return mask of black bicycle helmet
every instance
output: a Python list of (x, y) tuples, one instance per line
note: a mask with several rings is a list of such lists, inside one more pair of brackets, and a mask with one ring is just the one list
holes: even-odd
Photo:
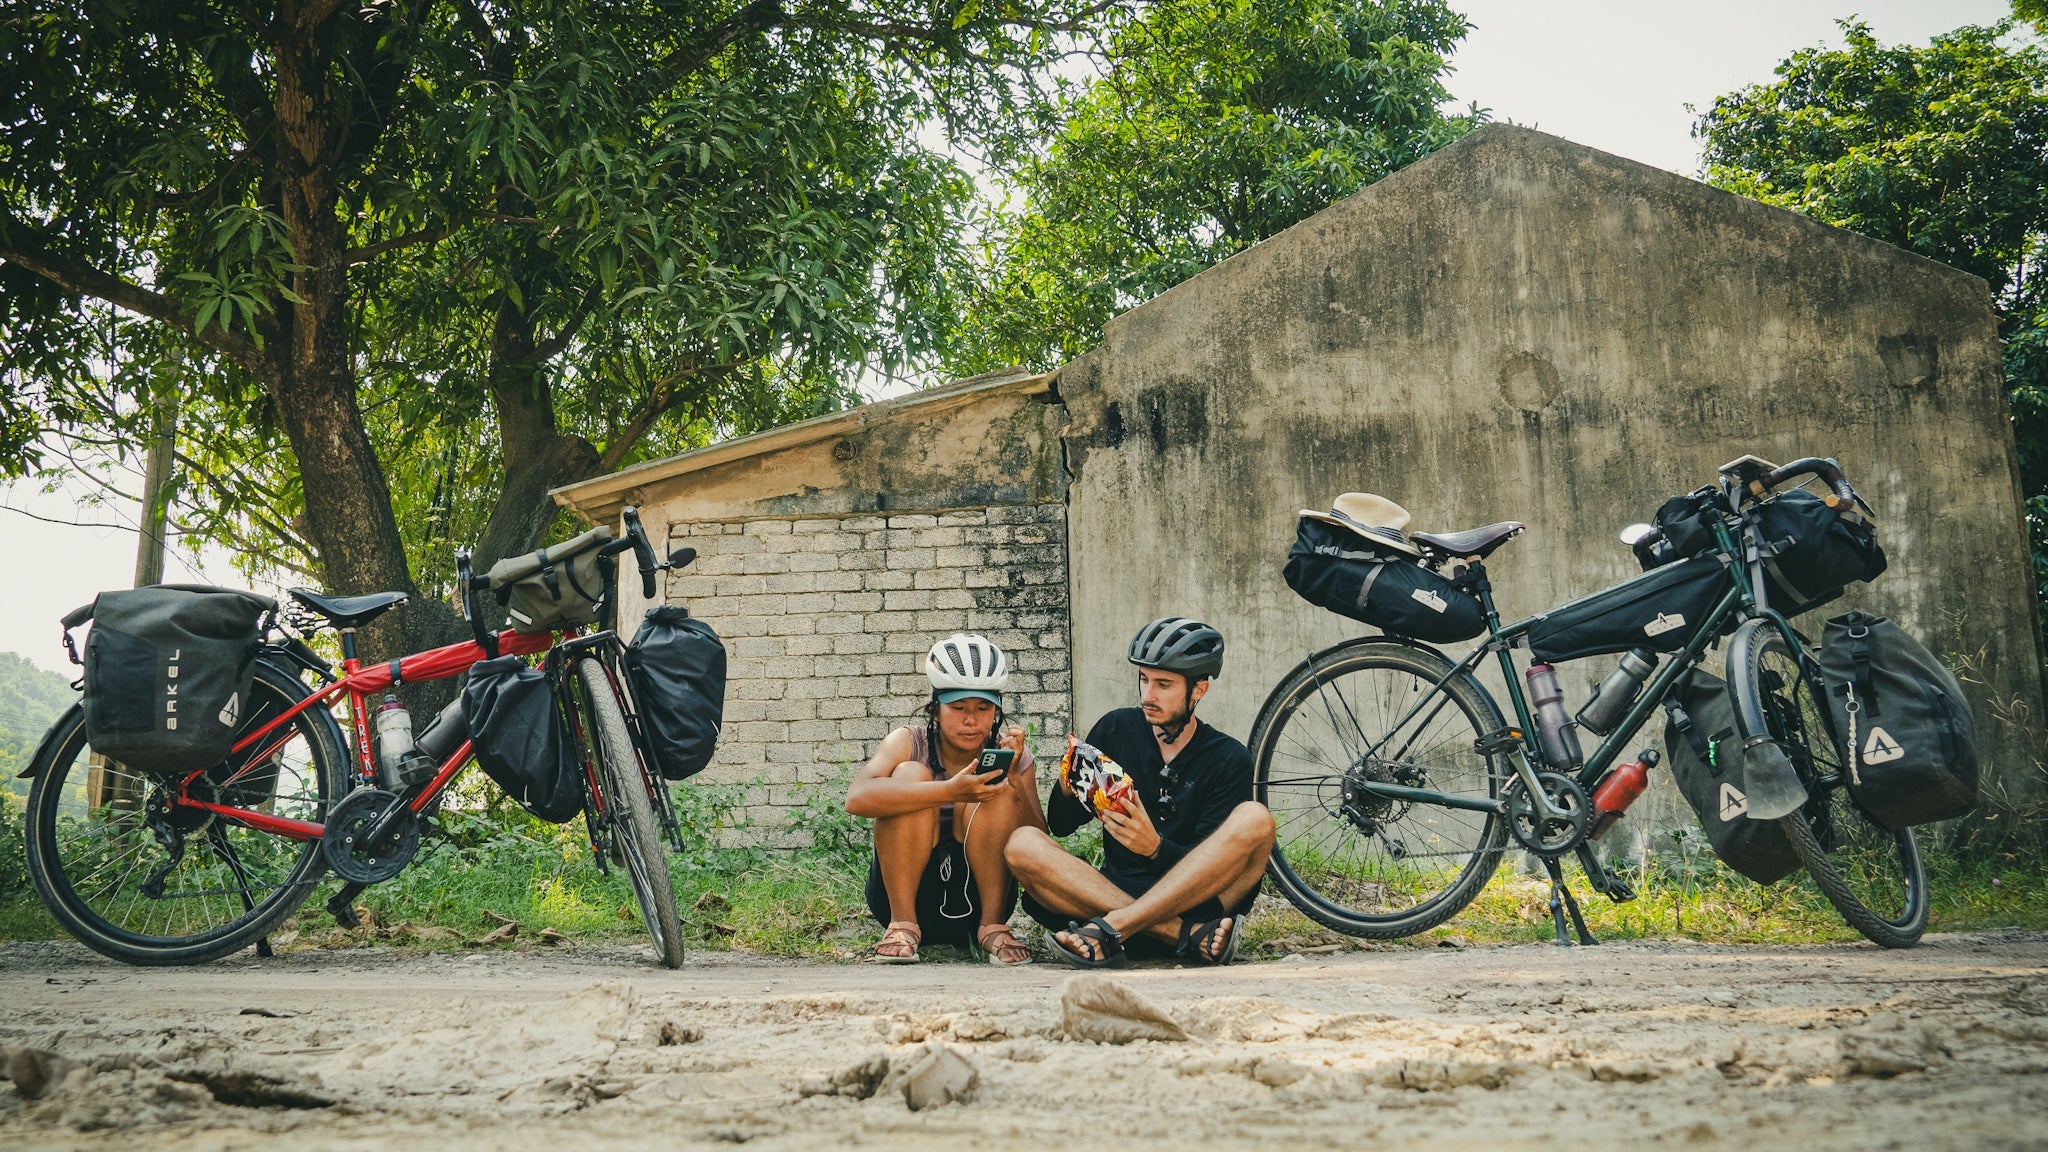
[(1178, 617), (1156, 619), (1139, 630), (1130, 643), (1127, 660), (1134, 665), (1183, 674), (1191, 679), (1212, 678), (1221, 673), (1225, 642), (1218, 631), (1202, 622)]

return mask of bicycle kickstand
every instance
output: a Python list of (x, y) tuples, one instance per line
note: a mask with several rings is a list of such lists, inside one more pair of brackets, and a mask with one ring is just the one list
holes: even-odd
[(1555, 929), (1555, 945), (1563, 947), (1572, 946), (1573, 942), (1566, 933), (1566, 916), (1567, 910), (1580, 945), (1594, 945), (1598, 943), (1588, 930), (1577, 902), (1564, 880), (1559, 861), (1555, 858), (1545, 858), (1544, 864), (1551, 883), (1549, 906)]

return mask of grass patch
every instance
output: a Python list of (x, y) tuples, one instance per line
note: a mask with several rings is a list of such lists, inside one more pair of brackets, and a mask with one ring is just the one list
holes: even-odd
[[(451, 949), (474, 943), (514, 920), (519, 933), (491, 946), (530, 947), (548, 931), (570, 941), (630, 943), (644, 935), (637, 907), (620, 869), (599, 873), (579, 820), (560, 827), (538, 822), (507, 802), (479, 774), (467, 779), (425, 834), (420, 855), (400, 876), (362, 894), (370, 922), (356, 931), (337, 928), (321, 906), (339, 885), (332, 877), (272, 937), (279, 949), (350, 947), (373, 942)], [(751, 847), (734, 820), (744, 785), (689, 783), (672, 786), (688, 850), (669, 857), (688, 947), (831, 960), (859, 957), (879, 934), (864, 903), (870, 824), (844, 813), (842, 781), (805, 786), (807, 803), (792, 818), (799, 851)], [(1618, 866), (1640, 898), (1622, 906), (1590, 892), (1573, 863), (1566, 866), (1593, 933), (1603, 939), (1683, 939), (1723, 943), (1801, 943), (1858, 939), (1802, 874), (1763, 889), (1727, 870), (1694, 837), (1675, 840), (1677, 849)], [(1931, 931), (1966, 931), (1998, 927), (2048, 929), (2048, 863), (2023, 856), (1968, 859), (1930, 852)], [(1475, 901), (1447, 924), (1391, 946), (1432, 946), (1448, 938), (1463, 942), (1534, 942), (1551, 939), (1546, 880), (1521, 872), (1519, 853), (1513, 853)], [(63, 934), (29, 889), (21, 855), (19, 799), (0, 792), (0, 941), (57, 938)], [(1362, 945), (1315, 924), (1272, 894), (1247, 924), (1244, 953), (1255, 958)], [(1067, 840), (1069, 849), (1100, 862), (1100, 830), (1093, 824)]]

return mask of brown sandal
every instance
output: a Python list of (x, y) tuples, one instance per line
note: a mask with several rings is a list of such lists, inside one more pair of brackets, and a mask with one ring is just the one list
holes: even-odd
[(874, 947), (872, 954), (873, 962), (883, 964), (920, 964), (918, 952), (921, 942), (921, 930), (916, 922), (895, 921), (888, 924), (883, 936)]
[[(984, 925), (977, 933), (977, 943), (992, 964), (1000, 966), (1017, 966), (1033, 963), (1030, 951), (1016, 938), (1009, 924)], [(998, 940), (996, 944), (991, 947), (990, 940)]]

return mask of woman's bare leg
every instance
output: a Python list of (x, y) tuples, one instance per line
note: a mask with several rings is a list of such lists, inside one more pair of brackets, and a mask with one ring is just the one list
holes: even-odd
[[(938, 837), (939, 809), (935, 807), (875, 820), (873, 842), (889, 904), (889, 920), (916, 922), (916, 896), (922, 875)], [(894, 779), (931, 780), (930, 771), (925, 765), (907, 760), (891, 774)]]

